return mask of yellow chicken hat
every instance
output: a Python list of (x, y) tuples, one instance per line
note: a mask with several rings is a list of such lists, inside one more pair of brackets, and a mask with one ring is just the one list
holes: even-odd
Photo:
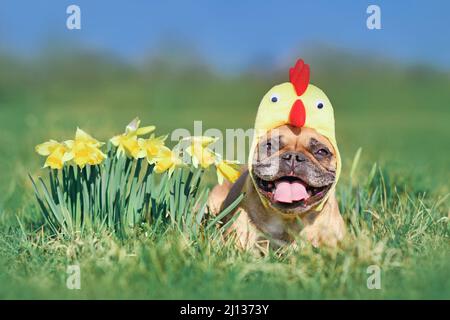
[[(335, 181), (329, 192), (318, 206), (319, 211), (323, 206), (332, 190), (334, 189), (339, 177), (341, 169), (341, 160), (335, 137), (334, 111), (330, 101), (323, 91), (317, 87), (309, 83), (310, 79), (310, 67), (300, 58), (296, 63), (294, 67), (290, 68), (289, 75), (290, 81), (272, 87), (264, 96), (259, 106), (255, 122), (255, 131), (249, 155), (249, 172), (254, 184), (256, 185), (251, 169), (254, 153), (259, 140), (264, 135), (270, 130), (280, 126), (287, 124), (298, 127), (305, 127), (314, 129), (320, 134), (326, 137), (333, 146), (335, 151), (337, 164)], [(261, 201), (267, 206), (268, 204), (265, 198), (260, 194)]]

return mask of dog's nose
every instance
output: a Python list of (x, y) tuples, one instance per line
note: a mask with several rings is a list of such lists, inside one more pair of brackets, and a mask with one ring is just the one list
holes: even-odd
[(290, 152), (286, 153), (281, 156), (282, 160), (290, 166), (292, 167), (299, 163), (303, 162), (307, 159), (306, 158), (303, 154), (295, 152)]

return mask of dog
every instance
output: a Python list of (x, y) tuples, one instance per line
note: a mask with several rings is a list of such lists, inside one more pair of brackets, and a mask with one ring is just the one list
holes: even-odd
[(240, 177), (234, 184), (228, 183), (215, 186), (211, 192), (208, 201), (210, 212), (215, 215), (227, 207), (243, 192), (245, 196), (238, 207), (225, 217), (224, 223), (239, 213), (225, 235), (235, 234), (236, 246), (245, 249), (260, 249), (265, 252), (269, 246), (276, 248), (290, 244), (295, 244), (295, 240), (299, 237), (307, 239), (313, 246), (317, 247), (322, 245), (334, 247), (345, 237), (345, 224), (339, 210), (334, 188), (337, 166), (336, 152), (331, 142), (313, 129), (304, 127), (300, 128), (286, 124), (268, 131), (264, 136), (259, 139), (253, 154), (252, 166), (244, 168)]

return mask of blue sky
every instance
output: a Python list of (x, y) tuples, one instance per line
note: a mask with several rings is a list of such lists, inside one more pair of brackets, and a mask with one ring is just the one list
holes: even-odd
[[(32, 55), (39, 52), (52, 39), (58, 39), (60, 44), (70, 47), (77, 44), (109, 52), (132, 60), (141, 58), (158, 50), (162, 43), (174, 41), (189, 46), (212, 64), (225, 68), (240, 68), (261, 57), (277, 60), (314, 44), (326, 45), (361, 54), (382, 55), (408, 63), (423, 62), (450, 70), (450, 1), (441, 0), (429, 1), (343, 1), (231, 0), (177, 0), (156, 1), (130, 0), (126, 1), (86, 0), (42, 0), (38, 1), (2, 0), (0, 7), (0, 47), (24, 55)], [(70, 31), (66, 29), (66, 8), (70, 3), (81, 6), (82, 30)], [(381, 8), (382, 30), (367, 30), (366, 25), (366, 9), (369, 4), (378, 4)]]

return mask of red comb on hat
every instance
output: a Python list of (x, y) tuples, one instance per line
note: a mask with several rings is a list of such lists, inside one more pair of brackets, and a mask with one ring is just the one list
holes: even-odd
[(289, 73), (290, 81), (293, 85), (298, 96), (301, 96), (306, 90), (308, 86), (310, 78), (310, 69), (309, 65), (304, 63), (303, 59), (299, 59), (293, 68), (290, 68)]

